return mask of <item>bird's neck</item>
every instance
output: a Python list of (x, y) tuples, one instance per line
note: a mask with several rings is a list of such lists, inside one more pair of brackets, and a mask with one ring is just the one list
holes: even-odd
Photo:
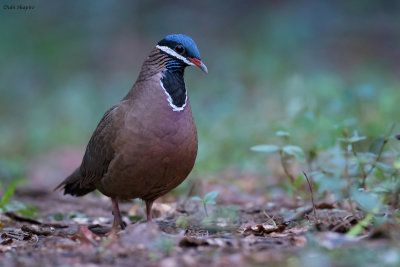
[(162, 72), (166, 69), (169, 58), (166, 54), (160, 52), (159, 48), (155, 48), (149, 53), (151, 54), (147, 57), (142, 66), (137, 82), (145, 81), (150, 79), (154, 76)]
[(161, 73), (160, 84), (166, 95), (166, 98), (173, 111), (182, 111), (186, 107), (187, 99), (187, 93), (184, 81), (184, 68), (186, 67), (185, 63), (175, 59), (155, 48), (152, 51), (149, 56), (143, 64), (141, 71), (136, 83), (145, 81), (153, 78)]
[(183, 77), (184, 73), (183, 69), (178, 71), (178, 70), (173, 71), (173, 70), (166, 69), (162, 74), (162, 78), (160, 79), (160, 83), (167, 97), (167, 100), (173, 111), (181, 111), (185, 108), (187, 101), (187, 92), (184, 81)]

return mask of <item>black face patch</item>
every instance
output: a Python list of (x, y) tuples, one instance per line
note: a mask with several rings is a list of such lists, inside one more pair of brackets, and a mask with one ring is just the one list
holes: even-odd
[(172, 71), (167, 69), (163, 72), (163, 76), (161, 79), (162, 84), (164, 88), (171, 98), (172, 100), (172, 104), (177, 108), (181, 108), (185, 106), (186, 104), (186, 89), (183, 77), (184, 71), (183, 67), (180, 71), (176, 70)]

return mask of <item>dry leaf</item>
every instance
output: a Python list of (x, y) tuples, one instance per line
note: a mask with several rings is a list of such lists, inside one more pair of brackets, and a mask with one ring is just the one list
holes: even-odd
[(280, 225), (262, 224), (258, 224), (252, 226), (252, 225), (244, 227), (240, 232), (245, 235), (248, 235), (253, 234), (257, 236), (261, 236), (267, 234), (274, 233), (272, 232), (277, 232), (279, 233), (284, 231), (286, 227), (285, 225)]
[(55, 228), (51, 227), (43, 227), (36, 225), (22, 225), (21, 229), (22, 231), (34, 234), (39, 235), (47, 236), (55, 234)]

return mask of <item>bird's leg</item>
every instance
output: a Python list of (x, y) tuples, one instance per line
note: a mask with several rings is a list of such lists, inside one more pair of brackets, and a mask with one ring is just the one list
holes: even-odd
[(123, 231), (126, 227), (126, 224), (122, 219), (118, 204), (118, 201), (116, 197), (113, 197), (111, 198), (112, 202), (112, 207), (114, 218), (114, 222), (112, 228), (117, 230), (119, 225)]
[(153, 201), (150, 201), (146, 200), (145, 202), (146, 204), (146, 208), (147, 222), (152, 222), (152, 209)]

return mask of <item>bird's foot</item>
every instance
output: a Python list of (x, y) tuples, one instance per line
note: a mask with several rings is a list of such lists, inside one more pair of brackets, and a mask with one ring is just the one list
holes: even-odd
[(112, 198), (113, 209), (114, 221), (112, 228), (118, 230), (118, 228), (119, 226), (121, 230), (123, 230), (125, 229), (127, 225), (122, 219), (122, 217), (118, 206), (118, 202), (116, 198)]
[(117, 230), (122, 229), (120, 230), (125, 230), (127, 226), (127, 223), (125, 222), (120, 218), (115, 217), (114, 220), (114, 224), (113, 222), (112, 228)]

